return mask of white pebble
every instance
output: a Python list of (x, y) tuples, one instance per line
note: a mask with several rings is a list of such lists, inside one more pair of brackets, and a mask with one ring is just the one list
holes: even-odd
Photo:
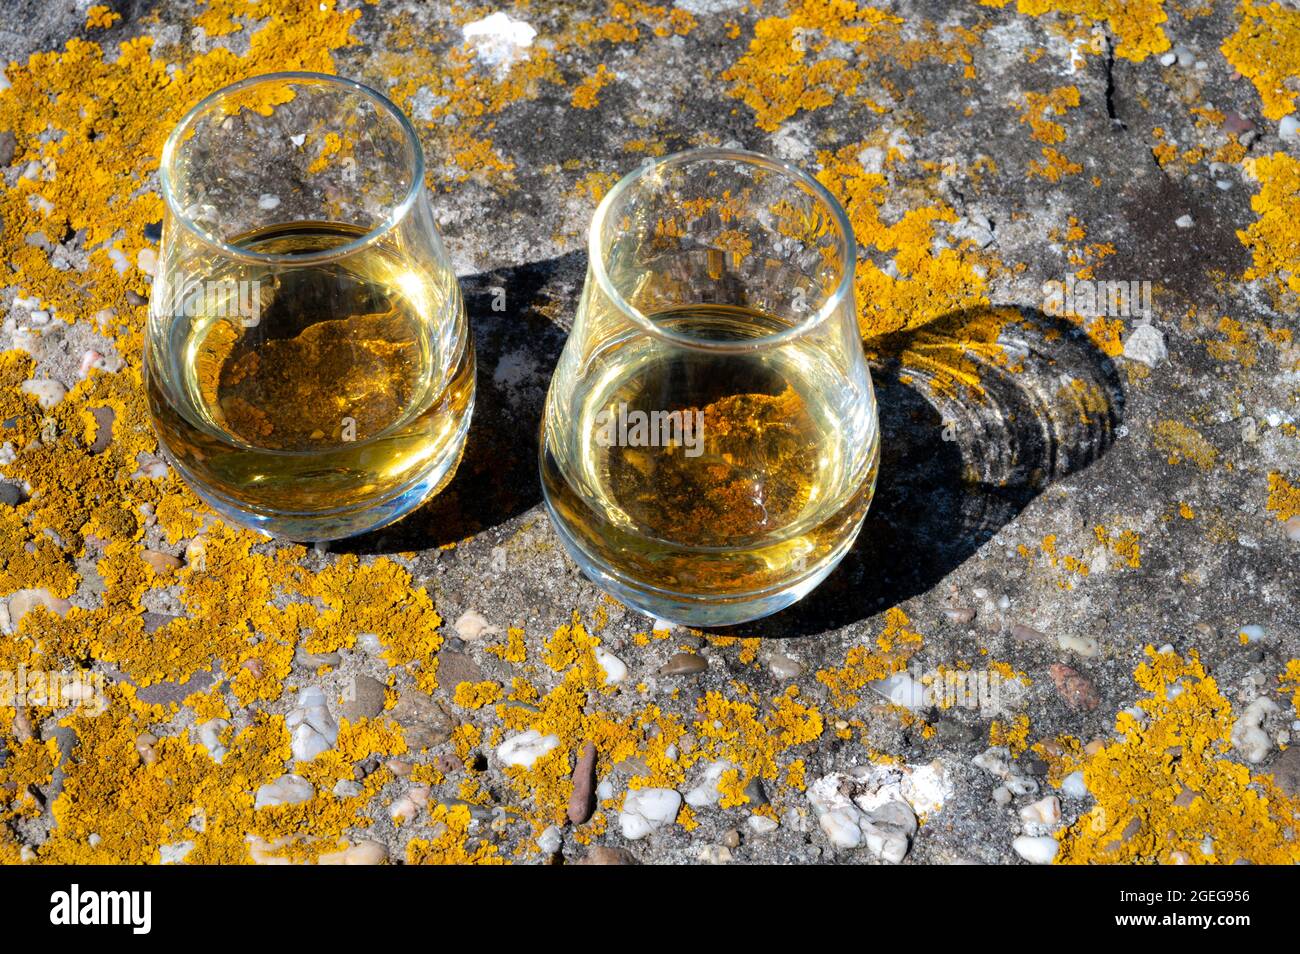
[(1086, 786), (1083, 771), (1075, 771), (1066, 776), (1062, 780), (1060, 788), (1061, 792), (1070, 798), (1081, 799), (1089, 797), (1090, 793)]
[(1277, 703), (1266, 697), (1260, 697), (1252, 702), (1240, 715), (1232, 728), (1230, 737), (1233, 745), (1249, 763), (1256, 764), (1264, 760), (1272, 749), (1272, 741), (1262, 727), (1263, 722), (1267, 715), (1280, 711)]
[(23, 617), (36, 606), (41, 606), (61, 617), (65, 616), (72, 606), (68, 600), (55, 597), (46, 589), (20, 589), (10, 595), (7, 605), (10, 628), (16, 628)]
[(765, 815), (753, 814), (748, 818), (748, 824), (751, 830), (760, 835), (769, 833), (776, 830), (779, 826), (779, 822)]
[(1264, 639), (1266, 632), (1265, 627), (1255, 624), (1243, 626), (1239, 629), (1239, 634), (1245, 637), (1247, 643), (1254, 643)]
[(150, 248), (140, 249), (137, 255), (137, 265), (142, 271), (151, 276), (156, 275), (157, 263), (157, 254)]
[(1163, 333), (1151, 323), (1144, 323), (1136, 326), (1123, 342), (1123, 357), (1155, 368), (1169, 357)]
[(259, 196), (258, 203), (259, 209), (266, 211), (272, 210), (279, 206), (281, 199), (273, 194), (266, 193)]
[(536, 840), (536, 844), (543, 853), (549, 856), (557, 853), (560, 849), (562, 842), (561, 832), (558, 827), (552, 825), (543, 831)]
[(1193, 218), (1188, 214), (1184, 214), (1175, 220), (1175, 225), (1181, 229), (1191, 229), (1195, 223)]
[(1055, 838), (1048, 836), (1041, 836), (1035, 837), (1021, 835), (1012, 842), (1012, 849), (1023, 859), (1034, 864), (1049, 864), (1055, 859), (1059, 846)]
[(1073, 652), (1080, 656), (1087, 657), (1095, 657), (1100, 649), (1096, 638), (1089, 637), (1075, 636), (1071, 634), (1062, 634), (1057, 637), (1058, 644), (1061, 649)]
[(627, 667), (621, 659), (607, 650), (597, 647), (594, 652), (597, 663), (605, 674), (607, 682), (613, 684), (619, 684), (626, 680), (628, 673)]
[(54, 380), (44, 379), (38, 380), (34, 379), (22, 382), (20, 390), (24, 393), (35, 397), (41, 409), (49, 410), (56, 406), (66, 394), (66, 388), (60, 383)]
[(676, 817), (682, 801), (681, 795), (672, 789), (656, 788), (645, 788), (628, 791), (619, 818), (620, 824), (624, 837), (633, 840), (644, 838), (652, 832), (672, 822)]
[(1061, 818), (1060, 804), (1057, 797), (1049, 795), (1020, 809), (1019, 816), (1023, 823), (1053, 826), (1060, 822)]
[(206, 750), (214, 762), (220, 764), (227, 753), (227, 748), (220, 742), (220, 734), (231, 725), (226, 719), (214, 718), (199, 725), (197, 730), (200, 743)]
[(531, 729), (506, 739), (497, 749), (496, 754), (504, 764), (525, 767), (531, 767), (537, 759), (554, 749), (559, 743), (558, 737), (552, 734), (544, 735), (537, 730)]
[(306, 779), (294, 774), (286, 774), (275, 781), (261, 786), (257, 791), (255, 798), (255, 808), (305, 802), (314, 796), (314, 787)]
[(1300, 139), (1300, 121), (1295, 114), (1291, 114), (1282, 118), (1279, 124), (1279, 137), (1286, 140), (1296, 139)]
[(859, 823), (862, 814), (852, 807), (836, 809), (826, 812), (819, 817), (819, 825), (834, 847), (844, 849), (857, 848), (862, 842), (862, 833)]
[(718, 804), (721, 797), (717, 784), (723, 774), (734, 767), (730, 762), (723, 760), (711, 762), (706, 768), (700, 783), (688, 791), (685, 796), (686, 803), (694, 808), (704, 808)]
[(496, 634), (500, 632), (499, 628), (494, 627), (481, 615), (475, 611), (471, 610), (464, 613), (456, 620), (454, 627), (461, 638), (470, 641), (474, 641), (486, 635)]

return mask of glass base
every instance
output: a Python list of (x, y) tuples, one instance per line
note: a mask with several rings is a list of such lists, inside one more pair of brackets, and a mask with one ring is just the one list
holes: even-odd
[(366, 501), (353, 507), (327, 512), (267, 513), (250, 510), (245, 505), (217, 494), (194, 479), (159, 442), (168, 462), (182, 477), (193, 492), (210, 508), (227, 522), (264, 533), (269, 536), (302, 543), (326, 542), (351, 537), (382, 528), (401, 519), (444, 488), (454, 475), (464, 451), (471, 413), (467, 411), (458, 432), (429, 470), (396, 493), (381, 501)]
[(628, 606), (648, 616), (685, 626), (706, 628), (736, 625), (769, 616), (798, 602), (823, 581), (840, 562), (853, 544), (862, 525), (861, 521), (833, 552), (803, 575), (774, 590), (714, 597), (698, 594), (682, 594), (646, 586), (625, 577), (583, 549), (557, 513), (544, 489), (544, 498), (551, 523), (567, 552), (587, 578)]

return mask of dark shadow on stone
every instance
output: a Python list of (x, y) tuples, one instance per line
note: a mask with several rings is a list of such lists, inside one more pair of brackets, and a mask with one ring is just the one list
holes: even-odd
[[(1123, 418), (1124, 394), (1117, 368), (1075, 325), (1030, 309), (994, 309), (952, 313), (918, 330), (869, 342), (881, 424), (882, 456), (876, 496), (855, 546), (831, 576), (799, 603), (762, 621), (718, 630), (718, 634), (787, 638), (816, 635), (856, 622), (931, 589), (979, 549), (1053, 481), (1086, 468), (1107, 451)], [(996, 339), (1002, 350), (986, 345), (990, 314), (1011, 318)], [(962, 384), (978, 380), (979, 393)]]
[(576, 252), (551, 259), (460, 278), (475, 345), (477, 365), (475, 406), (464, 455), (449, 485), (407, 517), (385, 528), (330, 544), (330, 552), (370, 554), (423, 550), (459, 541), (505, 522), (541, 502), (537, 460), (540, 421), (547, 385), (567, 335), (546, 313), (560, 315), (569, 324), (585, 272), (586, 253)]

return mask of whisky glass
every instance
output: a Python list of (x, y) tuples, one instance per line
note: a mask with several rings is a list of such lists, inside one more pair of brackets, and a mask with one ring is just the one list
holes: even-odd
[(590, 578), (630, 606), (658, 618), (694, 626), (730, 625), (771, 614), (800, 599), (824, 579), (853, 544), (874, 494), (879, 453), (876, 403), (855, 317), (853, 279), (856, 247), (850, 224), (836, 199), (808, 174), (758, 153), (700, 148), (650, 162), (623, 178), (600, 203), (590, 229), (588, 275), (573, 326), (550, 386), (544, 414), (540, 464), (545, 500), (555, 529), (570, 554)]
[(474, 401), (474, 353), (461, 293), (434, 222), (425, 186), (422, 148), (408, 119), (380, 93), (343, 78), (311, 73), (278, 73), (254, 77), (219, 90), (197, 104), (171, 133), (162, 152), (160, 176), (165, 215), (145, 341), (144, 376), (151, 413), (163, 452), (199, 497), (227, 520), (293, 540), (320, 541), (352, 536), (396, 520), (446, 485), (462, 454)]

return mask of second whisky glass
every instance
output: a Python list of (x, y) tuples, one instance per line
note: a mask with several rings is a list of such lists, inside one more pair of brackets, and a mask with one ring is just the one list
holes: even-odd
[(473, 405), (475, 362), (462, 296), (433, 220), (425, 186), (423, 153), (412, 125), (390, 101), (366, 86), (337, 77), (305, 72), (256, 76), (213, 93), (190, 111), (166, 140), (159, 171), (166, 209), (145, 345), (145, 385), (159, 441), (177, 469), (204, 502), (232, 521), (294, 540), (321, 541), (354, 535), (398, 519), (448, 482), (462, 454)]
[(768, 615), (797, 601), (825, 578), (851, 546), (873, 497), (879, 455), (877, 410), (854, 311), (853, 276), (856, 247), (849, 222), (837, 201), (815, 179), (781, 162), (755, 153), (704, 148), (669, 156), (630, 173), (603, 199), (590, 228), (588, 277), (573, 327), (550, 386), (544, 415), (540, 467), (545, 498), (556, 532), (585, 573), (626, 603), (657, 618), (698, 626), (728, 625)]

